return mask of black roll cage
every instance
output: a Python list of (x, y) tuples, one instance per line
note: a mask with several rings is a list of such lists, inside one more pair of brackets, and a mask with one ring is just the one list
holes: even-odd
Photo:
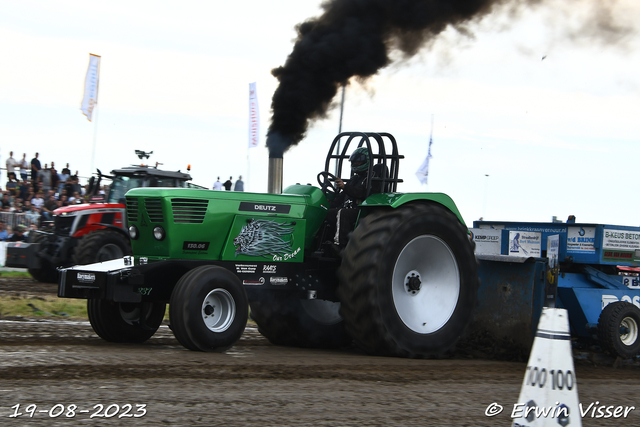
[[(397, 144), (395, 139), (391, 134), (383, 132), (376, 133), (372, 132), (343, 132), (336, 136), (332, 143), (325, 162), (325, 171), (331, 173), (329, 169), (331, 160), (337, 161), (336, 176), (341, 177), (344, 160), (349, 160), (350, 154), (347, 154), (351, 143), (357, 140), (357, 147), (365, 146), (368, 150), (370, 159), (368, 172), (367, 187), (367, 197), (371, 192), (372, 181), (381, 183), (380, 187), (384, 193), (397, 191), (397, 184), (404, 181), (398, 178), (399, 168), (399, 160), (405, 157), (398, 154)], [(385, 141), (391, 144), (391, 153), (387, 154)], [(377, 153), (374, 153), (372, 149), (372, 140), (377, 143)], [(340, 150), (339, 142), (346, 136), (346, 140)], [(378, 176), (371, 174), (375, 169)], [(342, 181), (348, 182), (349, 178)]]

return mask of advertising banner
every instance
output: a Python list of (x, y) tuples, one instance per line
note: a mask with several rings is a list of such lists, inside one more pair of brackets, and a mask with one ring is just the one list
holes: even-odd
[(98, 101), (98, 93), (99, 79), (100, 61), (101, 57), (98, 55), (90, 54), (90, 59), (85, 81), (84, 96), (81, 105), (81, 110), (90, 122), (92, 119), (93, 111)]
[(250, 83), (249, 110), (249, 134), (248, 147), (251, 148), (259, 146), (259, 108), (257, 96), (256, 83)]
[(541, 233), (537, 232), (513, 231), (509, 231), (509, 250), (508, 255), (512, 256), (541, 257)]

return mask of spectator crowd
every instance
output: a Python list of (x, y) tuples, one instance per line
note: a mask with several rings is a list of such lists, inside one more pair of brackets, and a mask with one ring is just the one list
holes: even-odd
[(39, 228), (44, 220), (53, 220), (53, 211), (60, 207), (84, 202), (86, 188), (80, 185), (77, 172), (72, 176), (68, 162), (61, 172), (57, 170), (54, 162), (41, 164), (38, 153), (28, 162), (25, 153), (20, 160), (13, 157), (12, 151), (6, 161), (7, 182), (4, 189), (2, 189), (0, 219), (0, 241), (13, 241), (24, 240), (24, 236), (30, 229)]
[[(86, 202), (87, 188), (79, 183), (78, 171), (72, 175), (68, 163), (59, 172), (53, 161), (42, 165), (37, 152), (29, 162), (25, 152), (20, 160), (15, 158), (12, 151), (6, 161), (6, 171), (7, 181), (4, 189), (0, 188), (0, 241), (24, 241), (30, 230), (41, 228), (43, 221), (53, 220), (53, 211), (60, 207)], [(234, 184), (231, 176), (224, 184), (218, 179), (213, 186), (213, 190), (244, 191), (244, 183), (241, 175)]]

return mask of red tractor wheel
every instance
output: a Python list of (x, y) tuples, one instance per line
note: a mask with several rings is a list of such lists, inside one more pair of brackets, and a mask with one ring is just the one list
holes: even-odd
[(122, 234), (116, 231), (110, 230), (99, 230), (83, 236), (80, 240), (75, 250), (74, 261), (75, 265), (83, 265), (96, 263), (124, 257), (131, 254), (131, 248), (130, 241)]

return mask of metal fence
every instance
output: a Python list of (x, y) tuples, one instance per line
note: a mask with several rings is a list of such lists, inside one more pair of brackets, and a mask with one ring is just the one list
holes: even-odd
[(0, 221), (4, 222), (8, 226), (14, 228), (19, 225), (25, 225), (28, 229), (31, 224), (35, 224), (38, 228), (42, 217), (41, 216), (36, 218), (35, 216), (25, 213), (5, 212), (0, 212)]

